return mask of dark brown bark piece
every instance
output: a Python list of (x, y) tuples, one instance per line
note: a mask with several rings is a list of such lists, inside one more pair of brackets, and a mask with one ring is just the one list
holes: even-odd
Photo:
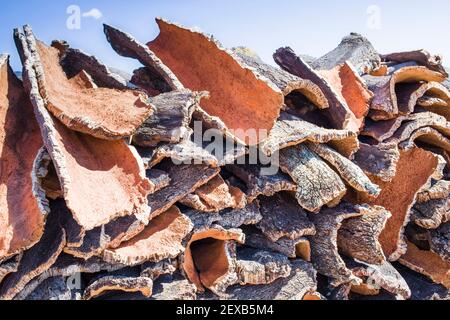
[(448, 74), (445, 69), (442, 65), (442, 56), (438, 55), (433, 55), (423, 49), (418, 50), (401, 52), (397, 52), (384, 55), (381, 55), (381, 58), (385, 61), (390, 61), (394, 62), (401, 63), (412, 61), (416, 62), (434, 71), (441, 73), (444, 77), (448, 77)]
[(149, 278), (155, 280), (162, 276), (174, 274), (179, 268), (179, 263), (178, 259), (167, 259), (157, 262), (145, 262), (141, 267), (141, 271), (140, 276)]
[(300, 205), (307, 210), (313, 212), (317, 212), (325, 205), (339, 201), (345, 194), (347, 190), (342, 180), (332, 169), (313, 152), (307, 147), (303, 145), (284, 149), (280, 153), (280, 167), (282, 171), (290, 175), (296, 183), (298, 187), (296, 197)]
[(366, 263), (376, 265), (381, 265), (386, 262), (386, 258), (383, 252), (383, 249), (378, 239), (386, 224), (387, 220), (391, 217), (391, 213), (386, 210), (382, 207), (376, 206), (361, 206), (360, 210), (364, 215), (344, 220), (338, 232), (337, 241), (339, 249), (345, 254), (353, 258)]
[(292, 270), (290, 262), (288, 258), (281, 254), (258, 250), (250, 248), (244, 248), (239, 250), (238, 249), (236, 266), (237, 270), (239, 284), (244, 285), (265, 285), (270, 284), (281, 278), (285, 278), (290, 276)]
[(64, 229), (60, 226), (58, 214), (50, 213), (45, 228), (44, 233), (40, 241), (30, 249), (24, 253), (19, 265), (17, 272), (13, 273), (5, 279), (0, 287), (0, 299), (7, 300), (11, 300), (31, 281), (53, 265), (65, 246), (65, 239), (66, 237)]
[(259, 201), (254, 201), (246, 206), (245, 208), (239, 209), (228, 209), (220, 212), (220, 220), (216, 223), (227, 229), (234, 228), (238, 228), (245, 225), (254, 225), (260, 222), (263, 218), (260, 209)]
[(131, 35), (108, 25), (104, 24), (104, 32), (108, 41), (112, 47), (118, 54), (122, 56), (136, 59), (149, 69), (152, 74), (156, 75), (165, 82), (170, 89), (175, 90), (183, 89), (184, 87), (178, 79), (173, 73), (146, 45), (139, 42)]
[(445, 262), (450, 262), (450, 222), (446, 222), (434, 230), (429, 230), (429, 237), (430, 249), (434, 252), (438, 254)]
[(151, 208), (151, 219), (166, 211), (178, 201), (182, 199), (187, 195), (195, 191), (199, 187), (205, 184), (219, 174), (219, 168), (213, 168), (203, 165), (174, 165), (169, 159), (166, 162), (161, 164), (162, 165), (161, 169), (167, 172), (171, 180), (171, 182), (169, 186), (148, 196), (149, 205)]
[(83, 296), (83, 300), (90, 300), (111, 291), (139, 292), (146, 297), (150, 297), (152, 294), (153, 282), (150, 278), (140, 277), (114, 276), (104, 276), (90, 284), (85, 290)]
[(154, 169), (151, 169), (147, 170), (147, 177), (155, 187), (155, 192), (159, 191), (164, 188), (170, 185), (171, 181), (169, 174), (161, 170)]
[(22, 257), (21, 253), (10, 258), (0, 262), (0, 285), (6, 276), (10, 274), (18, 271), (18, 267), (20, 263)]
[(150, 300), (175, 301), (182, 301), (197, 300), (197, 290), (194, 284), (191, 283), (186, 279), (180, 275), (176, 274), (176, 275), (169, 277), (160, 278), (154, 282), (153, 294)]
[(152, 116), (147, 119), (137, 130), (133, 137), (134, 144), (143, 147), (156, 147), (160, 142), (174, 143), (178, 143), (187, 135), (190, 130), (189, 125), (191, 121), (193, 113), (200, 101), (203, 95), (200, 93), (195, 93), (188, 90), (180, 90), (162, 94), (150, 99), (151, 104), (155, 107), (155, 111)]
[(397, 168), (397, 164), (400, 158), (400, 153), (396, 144), (384, 144), (370, 145), (361, 143), (360, 148), (355, 155), (354, 162), (368, 175), (385, 182), (390, 182), (395, 176)]
[(416, 224), (426, 229), (436, 229), (443, 223), (450, 220), (450, 197), (447, 197), (443, 199), (436, 199), (421, 203), (417, 203), (414, 207), (412, 211), (412, 220)]
[(277, 151), (288, 147), (297, 145), (307, 141), (318, 143), (329, 143), (347, 157), (351, 157), (357, 150), (359, 146), (356, 133), (349, 130), (340, 130), (323, 128), (309, 122), (305, 121), (300, 118), (285, 112), (282, 112), (274, 127), (270, 133), (267, 140), (261, 143), (260, 148), (266, 155), (271, 156)]
[(307, 142), (305, 145), (313, 152), (317, 154), (338, 172), (342, 179), (348, 183), (352, 188), (370, 198), (376, 198), (380, 193), (380, 188), (374, 183), (370, 181), (370, 180), (359, 166), (343, 156), (332, 148), (326, 145), (311, 143)]
[[(136, 151), (121, 140), (115, 141), (108, 141), (99, 139), (69, 130), (61, 123), (49, 114), (43, 99), (39, 92), (43, 85), (42, 79), (43, 75), (42, 66), (36, 58), (37, 49), (34, 37), (29, 27), (25, 27), (24, 33), (16, 29), (15, 36), (17, 45), (23, 59), (24, 69), (25, 88), (29, 93), (34, 106), (35, 114), (39, 124), (46, 148), (53, 160), (65, 197), (66, 202), (76, 221), (86, 230), (91, 230), (96, 227), (105, 224), (118, 217), (134, 214), (142, 214), (149, 209), (146, 202), (146, 197), (152, 190), (152, 186), (146, 178), (143, 165)], [(114, 199), (110, 198), (111, 193), (115, 195)]]
[(380, 67), (381, 61), (380, 56), (367, 38), (357, 33), (350, 33), (348, 36), (344, 37), (338, 47), (325, 55), (315, 60), (311, 64), (312, 67), (318, 70), (329, 70), (347, 61), (354, 65), (359, 74), (361, 75), (370, 73)]
[(0, 191), (0, 260), (14, 255), (34, 245), (42, 237), (46, 216), (49, 212), (48, 203), (46, 196), (36, 172), (40, 168), (35, 161), (40, 154), (43, 143), (33, 112), (33, 108), (24, 90), (21, 82), (14, 74), (9, 65), (9, 56), (0, 54), (0, 156), (1, 160)]
[(50, 202), (50, 209), (52, 213), (58, 215), (61, 226), (64, 230), (66, 235), (66, 247), (79, 247), (82, 245), (83, 241), (86, 231), (81, 227), (78, 224), (74, 219), (73, 216), (67, 207), (64, 199), (58, 199)]
[(309, 80), (316, 84), (322, 91), (328, 100), (329, 108), (324, 110), (324, 112), (327, 116), (328, 119), (336, 129), (347, 129), (357, 131), (358, 129), (357, 119), (350, 109), (346, 102), (333, 88), (321, 74), (317, 72), (296, 55), (292, 49), (288, 47), (278, 49), (274, 55), (275, 62), (283, 69), (301, 78)]
[[(210, 99), (202, 101), (202, 106), (209, 114), (220, 117), (227, 127), (235, 131), (235, 135), (241, 140), (250, 145), (257, 145), (264, 137), (260, 137), (259, 130), (271, 131), (283, 104), (283, 94), (276, 86), (253, 70), (241, 65), (232, 52), (225, 49), (214, 39), (203, 34), (160, 19), (156, 19), (160, 29), (160, 35), (148, 44), (149, 48), (168, 66), (186, 87), (194, 91), (210, 91)], [(245, 132), (252, 128), (252, 132)]]
[(113, 72), (105, 65), (94, 56), (92, 56), (78, 49), (71, 48), (67, 42), (54, 40), (51, 46), (59, 50), (60, 63), (65, 73), (69, 79), (78, 75), (83, 70), (91, 76), (97, 86), (118, 89), (123, 89), (127, 87), (127, 81), (121, 76)]
[(232, 286), (227, 291), (227, 299), (232, 300), (302, 300), (309, 294), (316, 292), (317, 288), (316, 272), (311, 264), (300, 260), (293, 260), (291, 263), (291, 273), (288, 277), (279, 279), (268, 285), (244, 286)]
[(261, 213), (263, 217), (262, 221), (257, 224), (257, 226), (267, 238), (274, 242), (275, 242), (284, 237), (293, 240), (306, 236), (313, 235), (315, 234), (315, 228), (313, 223), (308, 218), (307, 214), (298, 204), (294, 197), (285, 193), (280, 193), (272, 197), (261, 197), (259, 201), (261, 208)]
[(364, 214), (360, 207), (355, 207), (346, 203), (342, 203), (339, 207), (332, 209), (325, 209), (319, 214), (310, 216), (316, 228), (316, 235), (310, 237), (311, 247), (312, 261), (318, 272), (332, 279), (331, 285), (334, 287), (347, 283), (351, 283), (357, 286), (362, 281), (357, 277), (347, 268), (345, 263), (340, 255), (338, 251), (338, 235), (343, 222), (347, 219), (358, 217)]
[(398, 144), (401, 149), (410, 149), (416, 146), (416, 142), (421, 142), (431, 146), (437, 147), (443, 150), (450, 152), (450, 139), (439, 131), (431, 127), (424, 127), (416, 130), (405, 140)]
[(450, 195), (450, 181), (446, 180), (439, 180), (434, 183), (431, 187), (419, 193), (416, 198), (417, 203), (424, 203), (433, 200), (445, 199), (446, 198)]

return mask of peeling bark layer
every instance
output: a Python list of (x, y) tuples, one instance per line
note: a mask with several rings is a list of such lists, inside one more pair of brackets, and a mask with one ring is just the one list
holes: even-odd
[(345, 194), (347, 190), (341, 178), (324, 162), (313, 152), (306, 146), (300, 145), (298, 146), (282, 150), (280, 154), (280, 167), (282, 171), (290, 175), (297, 184), (298, 187), (296, 197), (300, 205), (307, 210), (313, 212), (318, 212), (324, 205), (339, 202)]
[(182, 215), (178, 208), (174, 206), (164, 213), (150, 221), (149, 225), (138, 235), (130, 240), (121, 244), (118, 248), (105, 250), (103, 254), (103, 259), (107, 262), (113, 264), (121, 264), (131, 266), (139, 265), (145, 262), (158, 262), (170, 258), (175, 258), (185, 250), (182, 244), (183, 239), (192, 231), (193, 226), (190, 220), (186, 216)]
[(402, 63), (412, 61), (419, 63), (419, 64), (428, 68), (434, 71), (441, 73), (444, 77), (448, 77), (448, 74), (445, 69), (442, 65), (442, 57), (439, 55), (433, 55), (425, 50), (421, 49), (419, 50), (390, 53), (391, 54), (381, 55), (381, 56), (384, 61), (389, 61), (398, 63)]
[[(148, 44), (150, 49), (167, 65), (187, 88), (196, 91), (210, 91), (211, 98), (202, 102), (203, 108), (211, 115), (220, 117), (225, 124), (231, 129), (240, 129), (235, 133), (241, 140), (251, 145), (255, 145), (264, 137), (260, 137), (258, 132), (251, 134), (244, 133), (248, 129), (257, 130), (262, 129), (267, 131), (272, 128), (279, 114), (283, 101), (283, 94), (275, 85), (252, 70), (241, 65), (231, 52), (222, 48), (220, 44), (213, 39), (202, 34), (165, 21), (161, 19), (156, 19), (160, 29), (160, 34), (155, 40)], [(253, 94), (258, 91), (258, 95)]]
[(426, 229), (436, 229), (443, 223), (450, 220), (450, 197), (447, 197), (443, 199), (438, 199), (432, 200), (425, 202), (416, 204), (412, 210), (412, 220), (416, 224)]
[(386, 144), (370, 145), (361, 143), (360, 148), (355, 155), (354, 162), (368, 175), (385, 182), (390, 182), (395, 176), (397, 168), (397, 164), (400, 158), (400, 153), (396, 144)]
[(432, 251), (436, 253), (445, 261), (450, 263), (450, 222), (446, 222), (436, 229), (429, 231), (429, 240), (431, 252)]
[(83, 295), (83, 300), (90, 300), (111, 291), (139, 292), (146, 297), (150, 297), (152, 293), (153, 282), (150, 278), (140, 277), (112, 276), (105, 276), (95, 281), (86, 288)]
[(20, 82), (16, 77), (9, 66), (9, 58), (5, 55), (0, 55), (0, 156), (1, 160), (0, 189), (0, 260), (18, 253), (34, 245), (43, 235), (46, 216), (49, 212), (48, 203), (45, 197), (45, 193), (40, 184), (35, 172), (37, 168), (35, 162), (43, 143), (33, 112), (33, 108)]
[[(439, 83), (435, 82), (429, 82), (425, 83), (410, 83), (400, 84), (396, 86), (396, 93), (398, 101), (398, 106), (399, 114), (403, 115), (412, 113), (418, 103), (419, 99), (427, 95), (441, 100), (446, 101), (450, 100), (450, 93), (444, 86)], [(444, 107), (435, 107), (431, 105), (427, 107), (434, 111), (439, 111), (445, 115), (449, 115), (448, 106)]]

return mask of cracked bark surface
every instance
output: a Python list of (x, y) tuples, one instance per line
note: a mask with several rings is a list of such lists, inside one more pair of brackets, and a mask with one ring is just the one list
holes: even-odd
[(344, 181), (345, 181), (359, 193), (370, 198), (377, 198), (381, 191), (376, 184), (371, 181), (359, 166), (354, 163), (326, 145), (315, 144), (307, 142), (305, 145), (312, 151), (318, 155), (336, 170)]
[(450, 181), (444, 180), (438, 180), (440, 181), (435, 181), (431, 187), (427, 189), (422, 191), (417, 195), (416, 199), (417, 203), (424, 203), (433, 200), (445, 199), (446, 198), (450, 195)]
[(353, 258), (366, 263), (376, 265), (381, 265), (386, 262), (386, 258), (383, 252), (383, 248), (379, 242), (379, 237), (385, 226), (387, 221), (391, 217), (391, 213), (382, 207), (376, 206), (361, 206), (359, 209), (363, 214), (357, 217), (347, 219), (343, 221), (337, 235), (337, 243), (340, 250), (345, 254)]
[(374, 99), (372, 100), (371, 109), (369, 113), (370, 118), (376, 121), (393, 119), (398, 115), (399, 111), (397, 96), (395, 89), (397, 84), (404, 83), (413, 83), (422, 81), (433, 82), (442, 82), (445, 78), (443, 75), (421, 66), (410, 66), (406, 67), (403, 67), (389, 75), (378, 77), (368, 75), (363, 77), (369, 88), (374, 94)]
[[(16, 30), (15, 35), (19, 51), (23, 57), (25, 86), (26, 90), (30, 95), (46, 148), (51, 156), (60, 180), (66, 202), (75, 219), (84, 229), (89, 230), (106, 223), (118, 217), (142, 213), (149, 210), (145, 201), (147, 196), (152, 190), (152, 186), (146, 178), (143, 165), (135, 150), (126, 145), (124, 141), (111, 141), (101, 140), (84, 134), (71, 131), (49, 114), (39, 90), (42, 86), (42, 66), (34, 55), (37, 51), (34, 37), (29, 27), (22, 31)], [(114, 202), (108, 195), (115, 194)]]
[(162, 94), (150, 99), (151, 104), (154, 106), (155, 111), (152, 116), (147, 119), (137, 130), (133, 137), (133, 143), (141, 147), (155, 147), (162, 142), (172, 143), (171, 144), (180, 142), (183, 138), (187, 136), (190, 131), (189, 125), (192, 119), (192, 115), (197, 106), (202, 98), (202, 94), (193, 92), (186, 90), (180, 90)]
[(113, 264), (120, 264), (130, 266), (134, 266), (139, 265), (145, 262), (159, 262), (165, 259), (175, 258), (185, 250), (182, 244), (183, 239), (192, 231), (193, 225), (189, 219), (181, 213), (177, 207), (173, 206), (167, 211), (150, 221), (147, 227), (135, 237), (123, 243), (119, 247), (112, 249), (108, 249), (103, 252), (103, 259), (107, 262)]
[(167, 259), (157, 262), (146, 262), (141, 265), (141, 271), (140, 276), (149, 278), (154, 281), (159, 278), (166, 275), (173, 275), (179, 268), (179, 263), (178, 259)]
[(228, 209), (220, 212), (220, 220), (216, 223), (227, 229), (230, 228), (238, 228), (242, 226), (254, 225), (260, 222), (263, 218), (260, 209), (259, 201), (254, 201), (242, 209)]
[(332, 209), (325, 209), (319, 214), (310, 216), (316, 228), (316, 235), (310, 237), (311, 247), (311, 255), (313, 264), (319, 273), (331, 278), (331, 286), (337, 287), (343, 284), (350, 283), (356, 285), (361, 284), (361, 280), (353, 274), (351, 270), (347, 268), (345, 262), (340, 255), (338, 251), (338, 235), (344, 221), (351, 218), (362, 216), (365, 212), (358, 206), (353, 206), (343, 202), (339, 207)]
[(325, 205), (338, 202), (345, 194), (347, 190), (342, 180), (325, 162), (320, 159), (318, 155), (311, 151), (307, 146), (300, 145), (295, 147), (285, 149), (280, 152), (280, 167), (282, 171), (290, 175), (296, 183), (298, 187), (296, 197), (300, 205), (307, 210), (313, 212), (318, 212)]
[(179, 275), (175, 275), (177, 276), (164, 278), (159, 279), (154, 282), (153, 294), (150, 300), (175, 301), (197, 300), (197, 290), (194, 284), (190, 283), (187, 279)]
[(425, 128), (420, 128), (416, 130), (412, 133), (410, 137), (400, 143), (399, 147), (403, 149), (408, 149), (412, 148), (417, 145), (415, 141), (425, 143), (430, 146), (434, 146), (446, 151), (450, 151), (450, 139), (437, 130), (433, 128), (429, 127), (423, 127)]
[(314, 60), (311, 64), (312, 67), (319, 70), (329, 70), (347, 61), (354, 65), (359, 74), (361, 75), (370, 73), (380, 67), (381, 61), (380, 56), (367, 38), (357, 33), (350, 33), (348, 36), (344, 37), (338, 47), (321, 57)]
[(147, 170), (147, 174), (146, 172), (147, 177), (155, 187), (155, 192), (157, 192), (169, 186), (171, 182), (171, 178), (170, 178), (169, 174), (164, 171), (155, 169), (154, 169)]
[(83, 296), (83, 300), (90, 300), (100, 296), (110, 291), (138, 292), (139, 292), (146, 297), (150, 297), (152, 294), (153, 282), (150, 278), (140, 277), (114, 276), (104, 276), (90, 284), (85, 290)]
[(408, 242), (407, 253), (400, 258), (399, 262), (409, 268), (430, 278), (433, 282), (442, 284), (448, 289), (450, 289), (450, 262), (447, 262), (440, 258), (436, 253), (429, 251), (421, 250), (411, 242)]
[(270, 156), (279, 150), (300, 144), (305, 141), (309, 141), (317, 143), (329, 143), (346, 156), (350, 157), (356, 152), (359, 147), (359, 143), (357, 139), (357, 135), (353, 132), (349, 130), (340, 130), (323, 128), (309, 122), (305, 121), (300, 118), (285, 112), (282, 112), (274, 127), (265, 141), (260, 144), (260, 148), (266, 155)]
[(39, 129), (33, 114), (33, 109), (19, 79), (15, 76), (9, 65), (9, 56), (0, 54), (0, 156), (2, 160), (0, 179), (0, 260), (14, 255), (32, 246), (39, 241), (44, 231), (45, 220), (49, 210), (45, 192), (42, 187), (38, 175), (40, 170), (39, 161), (34, 161), (39, 157), (43, 144)]
[[(241, 129), (236, 131), (236, 136), (250, 145), (258, 144), (261, 140), (258, 133), (248, 135), (243, 132), (249, 129), (257, 129), (270, 130), (278, 117), (283, 101), (283, 94), (272, 82), (240, 64), (231, 51), (222, 48), (220, 44), (212, 38), (199, 33), (168, 22), (161, 19), (156, 19), (160, 29), (160, 35), (148, 44), (149, 48), (167, 65), (187, 88), (196, 91), (206, 90), (210, 92), (210, 99), (202, 102), (202, 106), (210, 115), (220, 117), (229, 129)], [(192, 63), (188, 64), (183, 62), (186, 58)], [(255, 96), (253, 92), (260, 92)], [(235, 96), (236, 91), (241, 93)]]
[(416, 204), (412, 210), (412, 220), (416, 224), (424, 228), (429, 229), (434, 229), (438, 228), (441, 224), (446, 222), (450, 220), (450, 198), (448, 195), (446, 198), (440, 199), (431, 200), (426, 202)]
[(298, 204), (294, 197), (285, 193), (280, 193), (270, 198), (266, 197), (261, 197), (259, 200), (261, 208), (261, 213), (263, 218), (257, 225), (264, 235), (274, 243), (282, 238), (287, 238), (293, 240), (306, 236), (313, 235), (315, 234), (315, 228), (313, 223), (308, 218), (307, 214)]
[(328, 100), (329, 108), (325, 109), (324, 112), (329, 120), (336, 129), (347, 129), (357, 131), (358, 129), (358, 122), (355, 116), (350, 109), (346, 101), (337, 93), (333, 87), (320, 73), (316, 71), (305, 62), (301, 58), (297, 56), (291, 48), (286, 47), (278, 49), (274, 55), (275, 62), (283, 69), (298, 77), (309, 80), (316, 84), (322, 91)]
[(437, 229), (429, 231), (429, 239), (430, 247), (431, 251), (436, 252), (445, 262), (450, 262), (450, 222), (446, 222), (441, 225)]

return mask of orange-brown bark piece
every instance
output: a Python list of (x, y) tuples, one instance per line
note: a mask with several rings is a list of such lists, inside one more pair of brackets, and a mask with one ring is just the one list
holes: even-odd
[(0, 54), (0, 156), (1, 160), (0, 177), (0, 260), (13, 255), (32, 246), (40, 239), (43, 234), (46, 214), (49, 212), (48, 203), (45, 198), (45, 194), (38, 183), (34, 170), (34, 162), (43, 144), (38, 125), (33, 114), (33, 109), (19, 79), (15, 76), (8, 63), (8, 56)]
[(411, 269), (426, 276), (430, 278), (433, 282), (442, 284), (448, 289), (450, 289), (450, 262), (445, 261), (437, 254), (431, 251), (420, 250), (419, 248), (412, 243), (408, 242), (407, 253), (399, 259), (399, 262)]
[(434, 173), (438, 165), (438, 158), (432, 153), (419, 148), (415, 148), (408, 151), (401, 151), (396, 174), (392, 181), (388, 183), (379, 183), (382, 190), (380, 196), (370, 204), (382, 206), (391, 212), (392, 216), (387, 222), (385, 227), (380, 236), (379, 240), (386, 256), (389, 260), (394, 261), (398, 259), (406, 250), (403, 232), (410, 219), (410, 211), (415, 202), (416, 195), (429, 180)]
[(132, 239), (123, 243), (117, 249), (108, 249), (103, 253), (104, 261), (114, 264), (118, 263), (132, 266), (141, 264), (148, 261), (153, 262), (158, 262), (165, 259), (171, 258), (175, 258), (185, 250), (182, 244), (182, 240), (192, 231), (193, 226), (190, 220), (180, 212), (178, 208), (174, 206), (164, 213), (150, 221), (149, 225), (138, 235)]
[(59, 51), (55, 48), (49, 47), (38, 40), (36, 48), (38, 58), (42, 66), (43, 73), (41, 83), (40, 92), (45, 98), (46, 108), (59, 120), (71, 129), (103, 139), (113, 140), (132, 135), (135, 131), (153, 112), (151, 105), (147, 102), (147, 95), (137, 90), (125, 89), (94, 88), (84, 81), (81, 74), (68, 79), (59, 62)]
[(145, 176), (145, 170), (141, 159), (134, 148), (128, 147), (124, 140), (110, 141), (98, 139), (85, 134), (72, 131), (67, 128), (60, 122), (49, 114), (45, 106), (45, 98), (41, 96), (39, 92), (45, 85), (42, 78), (42, 66), (35, 55), (37, 52), (35, 39), (30, 27), (26, 26), (23, 32), (16, 29), (15, 34), (17, 46), (23, 60), (25, 86), (32, 100), (36, 117), (40, 126), (45, 145), (52, 159), (59, 177), (67, 205), (79, 225), (86, 230), (91, 230), (107, 223), (116, 218), (137, 214), (143, 214), (148, 213), (147, 196), (152, 190), (153, 186)]
[(222, 48), (220, 44), (213, 39), (202, 34), (165, 21), (161, 19), (156, 19), (160, 29), (160, 35), (153, 41), (148, 44), (150, 48), (174, 73), (185, 86), (194, 91), (210, 91), (211, 98), (202, 102), (202, 106), (210, 115), (220, 117), (229, 129), (234, 130), (239, 129), (235, 134), (241, 140), (251, 145), (257, 144), (261, 138), (258, 133), (252, 134), (244, 133), (249, 129), (257, 130), (262, 129), (268, 131), (272, 128), (279, 114), (283, 101), (283, 94), (274, 84), (260, 77), (250, 69), (245, 68), (234, 58), (232, 53)]

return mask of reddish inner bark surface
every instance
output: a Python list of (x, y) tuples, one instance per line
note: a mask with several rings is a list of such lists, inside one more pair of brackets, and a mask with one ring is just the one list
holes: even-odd
[(43, 144), (38, 125), (35, 119), (32, 107), (23, 89), (21, 82), (16, 78), (6, 62), (0, 66), (0, 193), (0, 258), (13, 254), (19, 250), (31, 246), (41, 238), (45, 222), (43, 213), (39, 209), (37, 201), (32, 192), (32, 172), (34, 160)]
[(398, 241), (400, 237), (410, 209), (420, 188), (426, 183), (437, 167), (438, 163), (438, 159), (430, 152), (417, 148), (407, 151), (402, 151), (397, 167), (397, 172), (394, 178), (390, 183), (380, 184), (382, 190), (380, 195), (372, 204), (382, 206), (391, 212), (392, 216), (387, 222), (385, 227), (381, 234), (379, 239), (385, 253), (388, 257), (398, 249)]
[[(272, 89), (263, 81), (256, 78), (252, 71), (242, 68), (238, 62), (204, 35), (159, 20), (158, 22), (161, 32), (159, 36), (152, 42), (148, 44), (150, 48), (176, 75), (185, 86), (194, 91), (210, 91), (211, 98), (202, 101), (202, 106), (210, 115), (217, 116), (231, 129), (239, 129), (243, 130), (252, 129), (263, 129), (270, 130), (278, 117), (283, 101), (283, 94)], [(236, 132), (237, 137), (250, 144), (255, 144), (259, 142), (260, 136), (247, 135), (242, 132)]]
[[(59, 63), (59, 57), (57, 48), (47, 46), (43, 43), (38, 41), (37, 46), (40, 59), (44, 69), (45, 79), (45, 88), (48, 100), (47, 106), (53, 114), (74, 130), (92, 134), (97, 137), (115, 136), (119, 137), (129, 135), (137, 129), (151, 114), (150, 106), (144, 102), (146, 97), (141, 92), (133, 90), (121, 90), (105, 88), (92, 88), (86, 83), (86, 79), (79, 75), (68, 79)], [(93, 127), (102, 127), (100, 131), (94, 132)], [(89, 126), (85, 123), (81, 123), (80, 118), (89, 122)]]

